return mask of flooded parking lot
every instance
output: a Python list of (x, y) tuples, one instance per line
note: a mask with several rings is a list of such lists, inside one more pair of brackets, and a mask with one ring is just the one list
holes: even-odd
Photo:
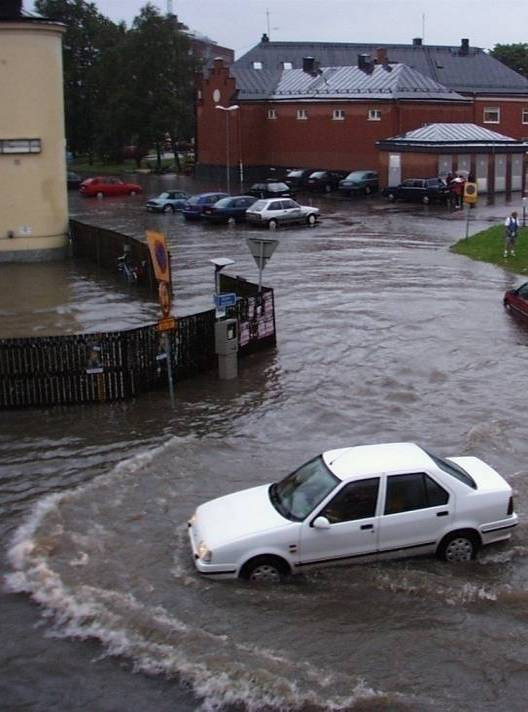
[[(7, 643), (2, 654), (2, 689), (7, 707), (125, 710), (223, 709), (282, 710), (460, 710), (525, 709), (528, 561), (526, 544), (527, 448), (522, 419), (528, 330), (502, 310), (502, 293), (521, 280), (497, 268), (449, 253), (448, 246), (464, 235), (464, 221), (437, 207), (391, 206), (380, 200), (337, 201), (314, 197), (324, 216), (319, 227), (278, 230), (279, 246), (266, 269), (264, 281), (276, 290), (278, 349), (244, 360), (237, 381), (220, 382), (214, 373), (178, 384), (174, 410), (164, 392), (116, 405), (0, 413), (0, 506), (6, 588), (0, 600)], [(279, 478), (321, 450), (350, 444), (412, 440), (446, 455), (474, 454), (491, 463), (514, 487), (521, 524), (510, 543), (485, 550), (477, 562), (451, 567), (429, 558), (325, 570), (270, 590), (198, 579), (189, 554), (184, 522), (204, 499)], [(255, 229), (186, 225), (179, 215), (149, 215), (143, 210), (146, 197), (84, 202), (72, 196), (72, 216), (140, 236), (147, 226), (167, 231), (172, 252), (176, 312), (185, 314), (211, 307), (214, 271), (208, 260), (221, 255), (235, 260), (233, 272), (254, 281), (258, 273), (244, 241)], [(156, 305), (142, 302), (112, 275), (92, 275), (86, 266), (37, 266), (47, 277), (33, 279), (32, 308), (24, 312), (4, 297), (1, 307), (12, 330), (45, 322), (47, 329), (69, 330), (68, 313), (84, 330), (110, 318), (114, 325), (155, 318)], [(19, 274), (17, 304), (24, 304), (26, 267), (11, 267), (4, 274)], [(473, 226), (484, 226), (495, 214), (477, 210)], [(77, 286), (58, 296), (58, 282)]]

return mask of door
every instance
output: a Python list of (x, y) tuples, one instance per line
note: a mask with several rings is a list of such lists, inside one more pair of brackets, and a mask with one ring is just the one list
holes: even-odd
[(401, 154), (389, 154), (388, 186), (390, 187), (399, 185), (401, 182)]
[(292, 200), (281, 200), (281, 202), (283, 211), (282, 222), (299, 222), (302, 218), (302, 212), (299, 205)]
[(506, 188), (506, 154), (495, 154), (495, 192), (504, 192)]
[(441, 486), (428, 474), (421, 472), (405, 474), (391, 475), (387, 476), (385, 503), (379, 522), (379, 553), (395, 552), (401, 550), (413, 554), (412, 550), (421, 547), (433, 548), (454, 519), (454, 498), (445, 488)]
[(518, 191), (522, 190), (522, 178), (523, 160), (523, 156), (519, 154), (513, 154), (511, 158), (511, 187), (512, 191)]
[(488, 155), (478, 155), (476, 161), (476, 170), (477, 188), (480, 193), (487, 193), (488, 187)]
[[(376, 517), (380, 478), (376, 477), (357, 481), (346, 484), (324, 505), (304, 522), (301, 528), (299, 566), (304, 566), (330, 564), (377, 553), (377, 517)], [(325, 517), (329, 524), (328, 529), (317, 528), (312, 525), (318, 517)]]

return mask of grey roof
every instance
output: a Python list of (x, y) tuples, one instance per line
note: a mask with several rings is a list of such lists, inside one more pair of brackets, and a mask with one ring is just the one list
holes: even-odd
[(402, 64), (387, 66), (377, 65), (369, 73), (355, 66), (335, 67), (326, 67), (321, 69), (320, 74), (314, 77), (300, 69), (284, 70), (270, 100), (311, 99), (364, 99), (419, 99), (464, 101), (464, 98), (422, 74)]
[(472, 142), (517, 142), (517, 139), (507, 136), (472, 123), (434, 123), (402, 134), (395, 138), (402, 140), (426, 142), (451, 142), (455, 141)]
[(523, 142), (513, 138), (482, 127), (472, 123), (435, 123), (389, 138), (378, 141), (377, 145), (383, 148), (389, 148), (398, 146), (406, 149), (419, 147), (424, 148), (441, 147), (445, 148), (449, 146), (472, 148), (491, 146), (496, 147), (498, 143), (503, 147), (515, 152), (524, 152), (528, 145)]
[[(303, 57), (310, 56), (315, 58), (321, 66), (330, 67), (356, 66), (358, 54), (370, 54), (374, 60), (377, 48), (385, 48), (389, 62), (406, 64), (451, 90), (462, 93), (499, 94), (517, 94), (528, 95), (528, 80), (506, 66), (479, 48), (469, 47), (467, 53), (463, 53), (459, 46), (443, 46), (387, 44), (276, 42), (261, 42), (235, 62), (234, 67), (254, 71), (281, 71), (284, 62), (291, 62), (294, 68), (302, 68)], [(253, 61), (262, 62), (263, 70), (253, 70)]]

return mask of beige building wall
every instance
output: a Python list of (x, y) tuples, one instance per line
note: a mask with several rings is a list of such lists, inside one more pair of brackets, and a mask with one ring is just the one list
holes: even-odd
[[(68, 218), (65, 147), (62, 53), (62, 40), (63, 26), (52, 21), (0, 21), (0, 261), (44, 260), (62, 257), (65, 253)], [(33, 139), (27, 144), (24, 139)]]

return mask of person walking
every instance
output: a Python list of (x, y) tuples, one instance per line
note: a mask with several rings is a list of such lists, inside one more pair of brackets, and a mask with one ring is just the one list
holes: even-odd
[(519, 227), (517, 212), (513, 211), (510, 216), (505, 219), (505, 238), (504, 257), (515, 256), (515, 248), (517, 240)]

